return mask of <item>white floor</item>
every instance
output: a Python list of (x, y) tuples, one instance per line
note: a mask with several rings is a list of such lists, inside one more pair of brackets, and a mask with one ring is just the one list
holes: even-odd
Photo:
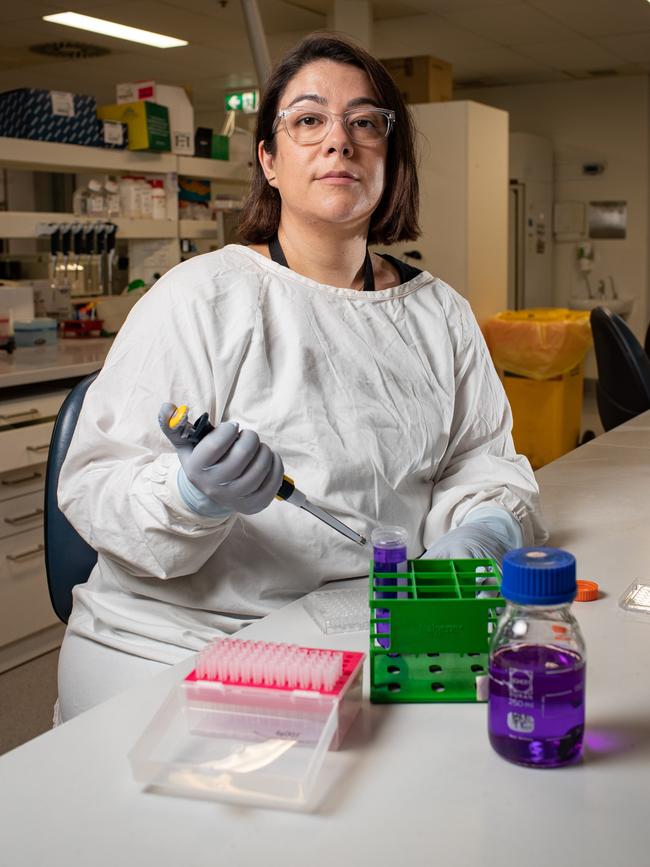
[[(58, 651), (53, 651), (0, 675), (0, 755), (49, 729), (52, 723), (52, 709), (57, 693), (56, 678)], [(603, 433), (596, 406), (595, 381), (586, 379), (583, 406), (581, 435), (590, 430), (597, 436)]]

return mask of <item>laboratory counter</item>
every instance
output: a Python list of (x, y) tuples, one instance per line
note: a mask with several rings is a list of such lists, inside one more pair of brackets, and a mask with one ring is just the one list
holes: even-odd
[(63, 630), (52, 609), (46, 584), (43, 551), (43, 494), (47, 455), (57, 413), (70, 390), (83, 377), (101, 368), (112, 343), (112, 338), (57, 339), (56, 344), (17, 349), (11, 354), (0, 350), (0, 672), (9, 669), (59, 646)]
[(17, 386), (31, 385), (59, 380), (79, 378), (101, 368), (114, 338), (60, 338), (55, 345), (24, 348), (18, 348), (11, 354), (0, 350), (0, 389)]
[[(529, 769), (507, 763), (492, 750), (486, 733), (486, 704), (418, 704), (372, 705), (366, 701), (341, 750), (327, 755), (327, 788), (317, 812), (299, 813), (239, 806), (148, 792), (133, 780), (127, 754), (171, 689), (193, 667), (190, 659), (0, 758), (0, 861), (9, 865), (113, 865), (117, 863), (173, 867), (210, 864), (251, 865), (426, 865), (501, 867), (541, 867), (561, 863), (602, 867), (614, 864), (646, 865), (650, 857), (650, 694), (647, 661), (650, 649), (650, 624), (618, 608), (618, 597), (633, 579), (648, 578), (648, 516), (650, 512), (650, 412), (602, 436), (539, 471), (538, 476), (551, 542), (575, 553), (580, 577), (598, 580), (603, 594), (597, 601), (573, 605), (587, 645), (587, 731), (585, 758), (575, 766), (550, 770)], [(321, 633), (298, 600), (248, 628), (246, 637), (367, 651), (367, 632), (328, 636)]]

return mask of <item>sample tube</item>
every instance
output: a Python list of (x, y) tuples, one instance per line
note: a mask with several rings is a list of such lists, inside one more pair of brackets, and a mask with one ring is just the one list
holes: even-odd
[[(385, 526), (374, 529), (371, 534), (371, 542), (373, 550), (374, 573), (394, 573), (395, 577), (382, 577), (376, 579), (376, 585), (397, 587), (407, 583), (406, 579), (399, 579), (396, 574), (408, 571), (407, 554), (407, 546), (408, 534), (404, 528), (397, 526)], [(405, 598), (408, 594), (399, 594), (394, 590), (390, 592), (376, 592), (376, 598)], [(390, 633), (390, 623), (378, 623), (376, 632), (383, 633)], [(389, 618), (390, 614), (389, 609), (375, 609), (378, 617)], [(386, 649), (390, 646), (390, 638), (381, 638), (377, 642)]]

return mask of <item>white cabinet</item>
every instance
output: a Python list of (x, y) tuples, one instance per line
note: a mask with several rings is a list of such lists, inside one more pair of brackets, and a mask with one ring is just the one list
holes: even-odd
[(42, 520), (39, 528), (19, 533), (8, 538), (0, 540), (0, 647), (4, 647), (57, 623), (57, 619), (52, 609), (46, 583), (43, 554), (44, 549)]
[(43, 393), (22, 397), (13, 395), (3, 400), (0, 389), (0, 672), (59, 645), (63, 629), (52, 609), (47, 586), (44, 557), (43, 512), (45, 464), (55, 417), (69, 390), (54, 387), (49, 391), (43, 385)]
[(508, 259), (508, 114), (504, 111), (470, 101), (452, 101), (411, 106), (418, 133), (421, 238), (414, 242), (409, 242), (384, 249), (399, 257), (404, 250), (420, 250), (424, 261), (412, 263), (442, 278), (469, 301), (480, 323), (494, 313), (507, 308)]
[[(27, 494), (0, 502), (0, 540), (18, 533), (23, 530), (36, 529), (43, 526), (43, 492), (41, 488), (32, 493)], [(43, 468), (38, 475), (42, 480)]]

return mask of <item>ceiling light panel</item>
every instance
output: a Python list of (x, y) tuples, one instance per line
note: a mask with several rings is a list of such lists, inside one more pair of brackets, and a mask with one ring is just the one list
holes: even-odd
[(42, 20), (108, 36), (160, 48), (168, 48), (186, 46), (187, 41), (105, 20), (71, 12), (64, 12), (46, 16)]

